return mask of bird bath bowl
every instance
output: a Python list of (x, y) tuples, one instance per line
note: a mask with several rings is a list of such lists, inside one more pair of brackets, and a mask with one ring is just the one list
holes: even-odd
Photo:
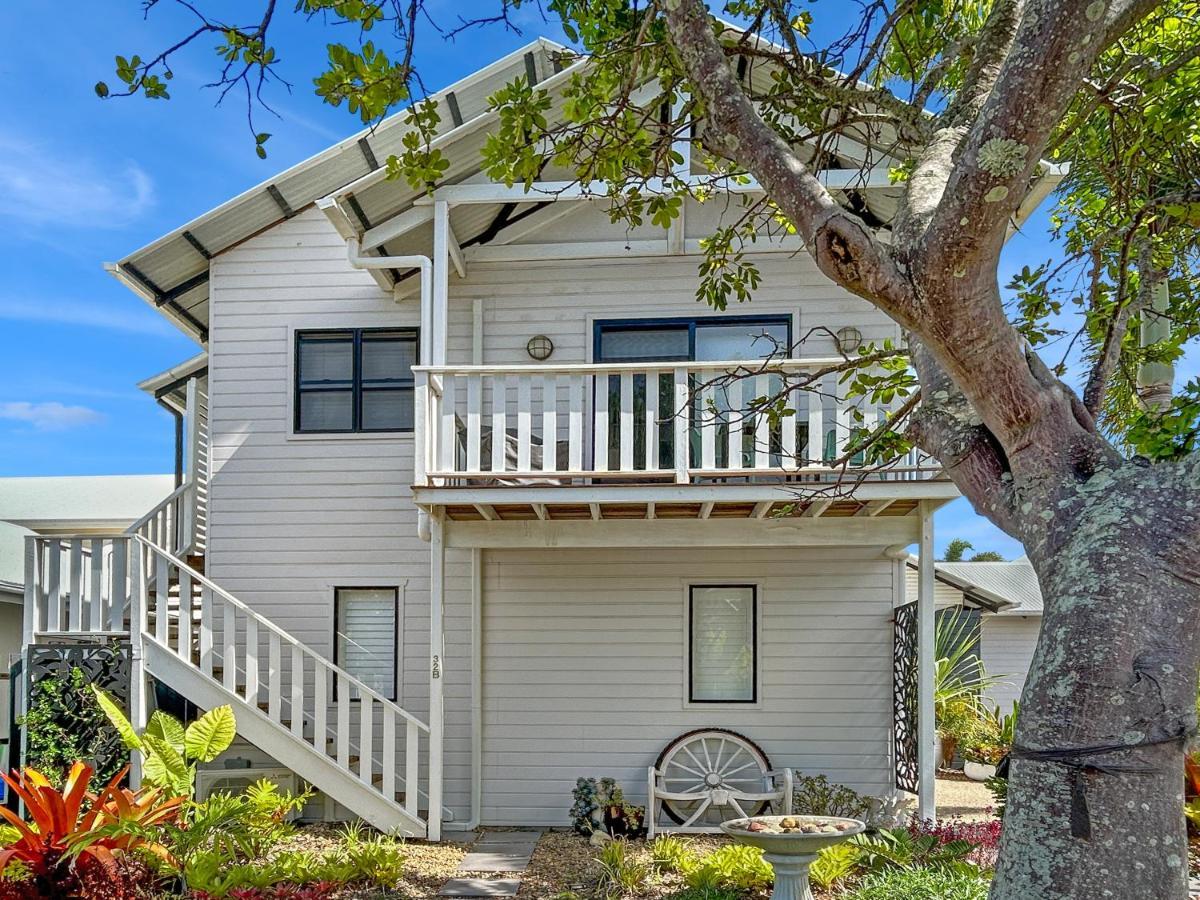
[(846, 818), (798, 815), (794, 816), (761, 816), (730, 820), (721, 825), (722, 831), (735, 841), (764, 850), (763, 857), (774, 869), (775, 881), (771, 900), (814, 900), (809, 885), (808, 870), (819, 851), (865, 831), (866, 825), (862, 821)]

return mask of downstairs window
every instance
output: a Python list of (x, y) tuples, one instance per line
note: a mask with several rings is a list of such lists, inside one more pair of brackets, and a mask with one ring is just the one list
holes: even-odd
[(757, 588), (753, 585), (692, 585), (689, 589), (689, 703), (753, 703), (757, 701)]

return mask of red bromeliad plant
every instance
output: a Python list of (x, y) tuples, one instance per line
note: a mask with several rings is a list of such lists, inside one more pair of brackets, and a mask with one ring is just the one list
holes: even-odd
[(15, 859), (28, 870), (32, 889), (47, 897), (70, 896), (80, 873), (98, 866), (109, 873), (119, 873), (115, 854), (138, 850), (168, 858), (165, 847), (137, 833), (121, 831), (124, 826), (135, 826), (139, 830), (176, 821), (183, 797), (164, 797), (160, 788), (135, 792), (118, 786), (126, 770), (120, 771), (97, 797), (86, 790), (93, 768), (81, 762), (74, 763), (61, 789), (57, 789), (38, 771), (31, 769), (0, 776), (24, 803), (31, 821), (27, 822), (0, 806), (0, 816), (18, 831), (18, 839), (0, 852), (0, 875)]

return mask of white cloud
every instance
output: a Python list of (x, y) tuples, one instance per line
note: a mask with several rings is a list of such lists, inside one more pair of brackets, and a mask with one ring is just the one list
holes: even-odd
[(0, 217), (27, 225), (99, 228), (120, 228), (136, 220), (155, 204), (155, 190), (150, 176), (134, 162), (113, 165), (80, 152), (60, 153), (35, 141), (0, 132)]
[(0, 296), (0, 319), (20, 322), (56, 324), (113, 330), (137, 334), (163, 336), (176, 334), (177, 330), (159, 315), (130, 297), (122, 302), (100, 301), (90, 303), (54, 298), (21, 298)]
[(85, 406), (67, 405), (57, 402), (32, 403), (25, 401), (0, 403), (0, 418), (29, 424), (39, 431), (61, 431), (98, 423), (105, 418), (100, 412)]

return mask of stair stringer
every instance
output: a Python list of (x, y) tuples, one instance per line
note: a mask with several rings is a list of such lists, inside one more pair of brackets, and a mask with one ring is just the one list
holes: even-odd
[(407, 837), (425, 838), (426, 824), (409, 814), (402, 806), (389, 800), (355, 774), (343, 768), (283, 727), (272, 721), (258, 709), (157, 642), (149, 633), (142, 635), (145, 670), (204, 710), (227, 704), (233, 709), (239, 734), (322, 792), (332, 797), (373, 826), (385, 832), (397, 832)]

